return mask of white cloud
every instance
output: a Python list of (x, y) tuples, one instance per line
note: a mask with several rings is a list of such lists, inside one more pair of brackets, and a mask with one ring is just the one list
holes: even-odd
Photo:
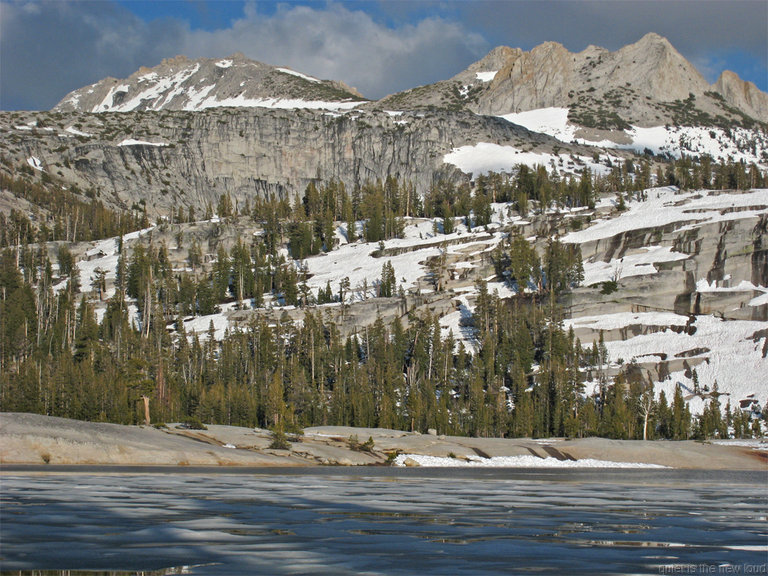
[[(259, 13), (255, 4), (248, 4), (243, 19), (235, 21), (230, 29), (213, 31), (191, 31), (186, 38), (185, 54), (192, 56), (226, 55), (238, 51), (249, 57), (274, 65), (284, 65), (319, 78), (341, 80), (356, 87), (367, 97), (380, 97), (391, 92), (449, 77), (459, 71), (461, 67), (484, 55), (490, 47), (481, 36), (465, 29), (462, 24), (438, 18), (425, 18), (414, 24), (405, 24), (395, 28), (376, 22), (369, 14), (334, 4), (318, 9), (313, 7), (281, 5), (271, 17)], [(463, 62), (457, 67), (456, 59)]]
[(286, 66), (319, 78), (342, 80), (371, 98), (449, 77), (485, 54), (491, 47), (480, 34), (470, 32), (462, 23), (437, 17), (426, 17), (414, 22), (391, 26), (377, 21), (361, 9), (352, 9), (333, 3), (314, 6), (280, 4), (272, 15), (260, 12), (258, 3), (246, 4), (243, 16), (226, 28), (215, 30), (191, 29), (188, 23), (177, 19), (144, 22), (120, 5), (109, 2), (71, 1), (25, 3), (3, 3), (0, 11), (2, 72), (0, 107), (42, 109), (52, 107), (70, 91), (95, 82), (107, 76), (126, 77), (140, 67), (158, 65), (162, 59), (179, 55), (220, 58), (236, 52), (269, 64)]

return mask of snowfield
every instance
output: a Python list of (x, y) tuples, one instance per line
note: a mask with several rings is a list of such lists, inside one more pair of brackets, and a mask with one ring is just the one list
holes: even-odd
[[(119, 237), (114, 237), (92, 243), (92, 247), (85, 252), (85, 257), (77, 261), (77, 266), (80, 274), (81, 290), (86, 291), (91, 291), (96, 289), (92, 281), (98, 269), (104, 270), (107, 283), (107, 290), (104, 296), (105, 300), (111, 298), (115, 293), (114, 284), (119, 256), (118, 251)], [(154, 229), (154, 226), (123, 235), (123, 241), (127, 244), (136, 240)]]
[(554, 169), (564, 173), (578, 174), (586, 167), (596, 174), (607, 175), (611, 170), (603, 164), (595, 163), (591, 157), (578, 156), (577, 163), (568, 155), (559, 155), (521, 150), (513, 146), (501, 145), (493, 143), (480, 142), (474, 145), (469, 145), (456, 148), (444, 156), (444, 162), (455, 166), (465, 173), (475, 176), (492, 172), (510, 172), (516, 167), (522, 164), (530, 167), (545, 166), (549, 172)]
[(200, 110), (209, 108), (232, 107), (252, 107), (276, 109), (307, 109), (336, 111), (341, 110), (351, 110), (364, 102), (356, 101), (308, 101), (299, 99), (277, 98), (249, 98), (243, 93), (235, 97), (220, 99), (207, 96), (209, 89), (193, 97), (184, 107), (184, 110)]
[(611, 330), (623, 328), (632, 325), (655, 326), (684, 326), (689, 322), (689, 317), (669, 312), (626, 312), (593, 316), (585, 316), (564, 320), (564, 325), (567, 330), (571, 325), (574, 329), (586, 327), (596, 331), (603, 330)]
[(762, 138), (755, 138), (754, 132), (736, 127), (730, 129), (730, 138), (723, 129), (715, 127), (666, 126), (644, 127), (635, 126), (623, 132), (624, 137), (629, 140), (630, 144), (621, 144), (610, 140), (594, 141), (577, 137), (578, 127), (568, 122), (568, 108), (552, 107), (502, 115), (501, 118), (535, 132), (544, 133), (566, 143), (575, 142), (599, 147), (632, 150), (641, 154), (647, 149), (658, 155), (669, 155), (678, 159), (683, 154), (709, 155), (716, 160), (726, 160), (730, 157), (737, 162), (741, 160), (766, 166), (763, 155), (768, 151), (767, 143)]
[(496, 71), (492, 71), (478, 72), (476, 74), (476, 79), (484, 83), (491, 82), (495, 77), (499, 70), (494, 70)]
[(318, 79), (287, 68), (277, 68), (277, 70), (283, 73), (297, 77), (298, 77), (313, 83), (318, 83), (322, 82)]
[(501, 118), (513, 123), (524, 127), (531, 131), (547, 134), (563, 142), (571, 142), (575, 140), (575, 134), (577, 127), (568, 123), (568, 109), (564, 108), (552, 107), (502, 115)]
[(129, 146), (147, 146), (164, 147), (169, 145), (163, 142), (152, 142), (140, 140), (132, 139), (126, 139), (117, 144), (118, 147)]
[(683, 260), (687, 259), (690, 255), (674, 252), (669, 246), (652, 246), (641, 248), (637, 253), (627, 254), (619, 259), (613, 259), (608, 262), (601, 261), (591, 262), (584, 262), (584, 286), (590, 286), (608, 281), (617, 281), (623, 278), (653, 274), (657, 274), (658, 268), (654, 265), (659, 263)]
[[(757, 321), (726, 321), (710, 316), (702, 315), (695, 317), (696, 332), (691, 335), (668, 330), (605, 343), (611, 361), (616, 362), (619, 358), (628, 363), (633, 360), (657, 362), (663, 359), (685, 358), (697, 371), (700, 389), (712, 390), (716, 381), (718, 390), (722, 395), (719, 401), (724, 408), (729, 398), (734, 409), (740, 401), (756, 393), (761, 406), (768, 398), (768, 359), (761, 356), (766, 336), (755, 336), (761, 331), (766, 331), (766, 323)], [(677, 384), (682, 384), (685, 394), (692, 394), (694, 387), (692, 379), (683, 370), (670, 373), (666, 379), (655, 384), (656, 396), (663, 390), (668, 400), (672, 399)], [(618, 318), (611, 317), (596, 321), (593, 325), (606, 329), (610, 326), (616, 326)], [(681, 319), (673, 320), (670, 325), (681, 325)], [(575, 319), (574, 326), (586, 319)], [(635, 321), (625, 317), (627, 325)], [(696, 359), (707, 359), (697, 365)], [(692, 406), (692, 412), (701, 412)], [(688, 398), (700, 402), (699, 398)]]
[[(334, 292), (338, 292), (339, 282), (345, 277), (349, 278), (352, 291), (349, 301), (361, 300), (375, 295), (375, 288), (382, 271), (382, 266), (388, 261), (394, 266), (397, 287), (406, 290), (419, 289), (423, 292), (431, 292), (431, 286), (423, 280), (428, 272), (426, 263), (429, 258), (440, 255), (444, 250), (449, 254), (454, 253), (453, 241), (462, 240), (461, 247), (472, 246), (475, 238), (482, 237), (483, 241), (477, 243), (486, 246), (485, 251), (490, 251), (503, 239), (503, 235), (495, 234), (489, 239), (485, 228), (477, 228), (470, 231), (457, 219), (454, 233), (446, 235), (434, 232), (433, 221), (424, 219), (407, 219), (403, 238), (394, 238), (382, 242), (385, 251), (394, 250), (397, 254), (378, 256), (379, 244), (358, 242), (347, 243), (346, 226), (338, 227), (336, 236), (340, 245), (331, 252), (310, 257), (297, 265), (306, 265), (311, 276), (307, 283), (312, 290), (324, 289), (329, 281)], [(487, 228), (492, 231), (500, 226), (500, 220), (503, 216), (497, 209), (494, 221)], [(358, 238), (362, 233), (362, 222), (357, 222)], [(367, 283), (368, 293), (363, 289)]]

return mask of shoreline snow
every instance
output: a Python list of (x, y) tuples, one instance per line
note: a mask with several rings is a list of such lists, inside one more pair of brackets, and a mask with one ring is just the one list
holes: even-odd
[(529, 455), (517, 456), (501, 456), (486, 458), (470, 456), (465, 459), (446, 457), (438, 457), (414, 454), (400, 454), (394, 461), (395, 466), (412, 466), (416, 464), (421, 467), (479, 467), (528, 468), (648, 468), (659, 469), (668, 467), (660, 465), (644, 463), (607, 461), (589, 458), (577, 460), (559, 460), (553, 457), (543, 458)]

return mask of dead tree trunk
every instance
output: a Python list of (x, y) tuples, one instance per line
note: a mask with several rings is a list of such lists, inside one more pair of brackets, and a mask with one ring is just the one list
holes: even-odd
[(151, 423), (150, 420), (149, 397), (145, 395), (142, 395), (141, 398), (143, 401), (144, 407), (144, 411), (145, 425), (149, 427)]

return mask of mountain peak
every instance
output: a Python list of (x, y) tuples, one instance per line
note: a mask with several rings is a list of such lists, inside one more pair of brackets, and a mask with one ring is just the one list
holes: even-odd
[(715, 86), (711, 86), (689, 61), (685, 59), (666, 38), (651, 31), (635, 42), (614, 51), (592, 45), (577, 53), (570, 52), (561, 43), (550, 41), (542, 43), (528, 52), (503, 46), (494, 48), (483, 58), (447, 81), (387, 98), (386, 105), (395, 103), (414, 108), (433, 106), (464, 108), (480, 114), (501, 115), (545, 108), (568, 108), (570, 122), (592, 129), (605, 130), (626, 130), (630, 125), (645, 126), (708, 121), (740, 123), (739, 113), (745, 122), (751, 122), (746, 116), (765, 123), (768, 118), (768, 97), (751, 84), (744, 83), (734, 75), (724, 74)]
[(655, 32), (648, 32), (639, 40), (634, 44), (645, 45), (653, 45), (657, 44), (666, 47), (674, 49), (674, 48), (667, 38), (658, 34)]
[(72, 92), (54, 107), (54, 111), (122, 112), (152, 110), (198, 110), (214, 107), (249, 107), (337, 109), (354, 107), (364, 100), (358, 92), (339, 82), (321, 80), (287, 68), (278, 68), (248, 59), (240, 52), (223, 59), (203, 58), (193, 60), (183, 55), (165, 59), (153, 68), (142, 67), (126, 79), (107, 78), (95, 84)]

